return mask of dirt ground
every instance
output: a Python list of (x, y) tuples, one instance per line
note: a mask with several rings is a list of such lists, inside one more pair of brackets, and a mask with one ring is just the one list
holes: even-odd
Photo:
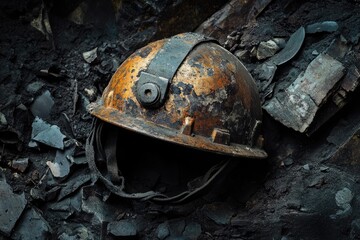
[[(67, 6), (78, 5), (80, 1), (64, 1), (64, 5), (45, 0), (52, 33), (45, 35), (30, 24), (40, 14), (42, 2), (37, 0), (1, 1), (0, 9), (0, 181), (8, 183), (12, 191), (1, 190), (0, 200), (13, 193), (25, 196), (24, 212), (17, 217), (13, 228), (3, 235), (3, 239), (228, 239), (360, 239), (360, 212), (359, 157), (356, 153), (360, 127), (359, 90), (355, 91), (343, 107), (310, 136), (285, 126), (263, 109), (264, 148), (270, 157), (264, 160), (240, 159), (233, 169), (205, 195), (188, 203), (179, 205), (162, 205), (151, 202), (123, 199), (111, 194), (100, 181), (93, 181), (86, 160), (84, 148), (94, 118), (86, 111), (86, 106), (100, 97), (114, 72), (132, 52), (152, 41), (187, 31), (194, 31), (200, 24), (225, 5), (227, 1), (217, 1), (203, 13), (192, 12), (181, 21), (181, 11), (200, 10), (203, 6), (177, 8), (172, 6), (170, 1), (123, 1), (122, 8), (116, 16), (106, 3), (97, 5), (95, 1), (88, 1), (91, 10), (80, 24), (69, 19)], [(288, 39), (299, 27), (323, 21), (334, 21), (339, 25), (336, 31), (307, 34), (298, 55), (277, 68), (270, 94), (261, 101), (264, 105), (275, 95), (285, 90), (316, 56), (315, 50), (320, 53), (327, 49), (335, 39), (343, 38), (355, 58), (342, 58), (345, 69), (355, 65), (360, 70), (360, 3), (354, 0), (296, 1), (272, 0), (253, 22), (240, 26), (235, 23), (225, 30), (227, 36), (235, 31), (240, 37), (232, 44), (221, 42), (223, 46), (235, 53), (239, 50), (247, 50), (251, 55), (242, 60), (261, 88), (265, 83), (258, 79), (256, 69), (263, 61), (252, 55), (251, 50), (262, 42), (275, 38)], [(133, 139), (134, 150), (125, 149), (121, 154), (126, 169), (134, 190), (152, 188), (156, 181), (155, 168), (166, 175), (170, 188), (176, 179), (201, 172), (218, 159), (204, 160), (205, 155), (197, 154), (198, 162), (184, 154), (180, 157), (164, 150), (173, 147), (159, 144), (159, 149), (148, 149), (149, 153), (140, 151), (151, 139)], [(49, 162), (53, 162), (60, 150), (45, 144), (30, 145), (36, 113), (46, 122), (59, 127), (69, 145), (75, 146), (72, 154), (76, 161), (69, 166), (70, 172), (61, 178), (55, 178), (49, 169)], [(83, 53), (97, 48), (97, 59), (90, 64), (84, 60)], [(24, 172), (12, 163), (25, 157), (29, 163)], [(174, 21), (169, 21), (169, 14), (179, 17)], [(48, 91), (50, 98), (39, 98)], [(34, 106), (35, 101), (42, 101), (38, 107)], [(192, 1), (179, 1), (188, 4)]]

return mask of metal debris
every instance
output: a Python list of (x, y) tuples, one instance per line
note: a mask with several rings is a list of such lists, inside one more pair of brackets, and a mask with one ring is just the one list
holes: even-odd
[(322, 53), (310, 63), (305, 72), (301, 73), (295, 81), (283, 92), (279, 93), (264, 105), (264, 109), (272, 116), (286, 126), (300, 132), (306, 132), (313, 120), (320, 106), (326, 101), (330, 91), (341, 78), (343, 75), (344, 66), (337, 60), (326, 54)]
[(110, 234), (116, 237), (133, 237), (137, 235), (137, 227), (131, 219), (125, 219), (127, 220), (123, 220), (112, 222), (110, 222), (107, 227), (107, 231), (109, 235)]
[(47, 89), (42, 95), (38, 96), (32, 104), (30, 108), (31, 111), (33, 115), (42, 118), (48, 118), (50, 115), (52, 108), (54, 104), (54, 101), (51, 94)]
[(30, 209), (25, 211), (22, 217), (14, 231), (14, 234), (12, 235), (12, 239), (17, 240), (23, 240), (44, 239), (50, 239), (51, 237), (52, 230), (50, 226), (46, 220), (44, 219), (40, 213), (32, 208)]
[(279, 52), (268, 60), (268, 62), (270, 62), (278, 66), (283, 64), (289, 61), (290, 60), (298, 53), (302, 46), (305, 38), (305, 31), (304, 27), (300, 27), (297, 31), (292, 34), (287, 42), (285, 47)]
[(332, 21), (323, 21), (325, 22), (320, 22), (308, 25), (307, 27), (306, 25), (306, 33), (311, 33), (328, 32), (333, 32), (337, 31), (338, 27), (339, 27), (337, 23), (338, 22)]
[[(32, 140), (46, 145), (52, 147), (59, 149), (64, 149), (64, 143), (63, 141), (66, 136), (62, 134), (59, 127), (55, 125), (51, 125), (47, 123), (40, 118), (39, 117), (35, 117), (34, 121), (32, 124)], [(33, 146), (32, 142), (31, 144), (30, 142), (31, 146)]]
[(82, 55), (83, 57), (83, 58), (87, 63), (92, 64), (96, 62), (98, 58), (97, 51), (98, 48), (97, 47), (89, 51), (85, 52), (84, 51)]
[(4, 234), (5, 236), (9, 236), (19, 218), (26, 206), (27, 202), (24, 193), (20, 194), (14, 194), (11, 188), (4, 179), (0, 179), (0, 233)]
[(291, 35), (284, 48), (273, 56), (260, 65), (254, 70), (254, 74), (256, 75), (258, 80), (265, 82), (259, 87), (263, 95), (262, 97), (263, 99), (272, 93), (274, 85), (272, 83), (276, 71), (278, 66), (283, 64), (287, 62), (293, 58), (300, 50), (305, 38), (305, 32), (304, 27), (300, 27), (296, 32)]
[(26, 168), (27, 169), (29, 162), (29, 158), (20, 158), (15, 160), (14, 159), (11, 163), (11, 166), (12, 168), (21, 172), (25, 172)]

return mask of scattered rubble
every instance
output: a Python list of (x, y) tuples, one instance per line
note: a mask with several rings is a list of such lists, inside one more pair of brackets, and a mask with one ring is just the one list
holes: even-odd
[(107, 227), (107, 233), (117, 237), (133, 237), (137, 235), (137, 230), (136, 226), (131, 219), (127, 219), (118, 221), (112, 222), (110, 222)]
[(333, 21), (326, 21), (322, 22), (311, 24), (307, 26), (306, 27), (306, 33), (310, 33), (327, 32), (333, 32), (337, 31), (339, 26), (338, 26), (337, 22)]
[(30, 209), (25, 211), (22, 217), (14, 231), (14, 234), (12, 234), (12, 239), (17, 240), (23, 240), (44, 239), (49, 239), (51, 238), (52, 230), (48, 223), (42, 216), (39, 212), (32, 208)]
[(23, 173), (27, 169), (29, 162), (29, 158), (19, 158), (17, 159), (12, 161), (11, 163), (11, 167), (14, 169)]
[(51, 125), (44, 121), (40, 118), (39, 117), (35, 117), (34, 121), (32, 124), (32, 131), (31, 138), (35, 143), (31, 141), (30, 140), (29, 146), (32, 147), (37, 146), (36, 142), (44, 144), (51, 147), (58, 149), (64, 149), (64, 142), (63, 142), (66, 136), (62, 134), (59, 127), (55, 125)]
[(83, 53), (82, 55), (84, 59), (87, 63), (91, 64), (95, 63), (98, 59), (97, 50), (98, 48), (97, 47), (89, 51)]

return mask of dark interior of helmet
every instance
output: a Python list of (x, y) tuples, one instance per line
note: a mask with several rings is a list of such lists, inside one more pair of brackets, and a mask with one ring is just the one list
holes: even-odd
[(142, 192), (151, 190), (158, 191), (170, 196), (179, 193), (188, 189), (188, 185), (193, 185), (194, 188), (201, 184), (201, 177), (205, 175), (210, 168), (224, 160), (228, 159), (229, 157), (194, 149), (177, 144), (171, 143), (124, 129), (120, 128), (118, 130), (117, 155), (119, 170), (125, 178), (125, 186), (127, 191), (132, 192)]

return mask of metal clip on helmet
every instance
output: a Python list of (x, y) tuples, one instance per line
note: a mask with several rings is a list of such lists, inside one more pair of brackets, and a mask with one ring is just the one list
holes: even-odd
[(237, 157), (254, 158), (264, 158), (268, 155), (262, 149), (262, 140), (261, 129), (262, 111), (257, 88), (253, 79), (245, 67), (236, 57), (213, 40), (195, 33), (185, 33), (153, 42), (136, 51), (121, 64), (104, 91), (101, 99), (89, 107), (90, 113), (99, 119), (116, 126), (162, 140), (205, 151)]

